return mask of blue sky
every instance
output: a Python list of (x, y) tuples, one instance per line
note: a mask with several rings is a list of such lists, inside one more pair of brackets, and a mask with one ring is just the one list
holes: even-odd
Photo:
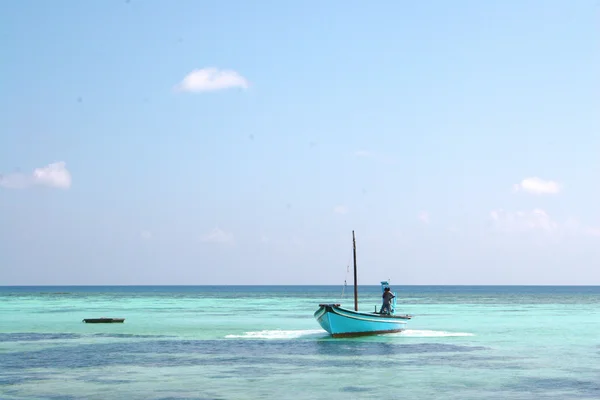
[(360, 284), (376, 284), (387, 277), (396, 284), (600, 284), (600, 221), (598, 180), (600, 173), (600, 51), (597, 1), (466, 1), (382, 2), (184, 1), (29, 1), (7, 2), (0, 17), (1, 79), (0, 88), (0, 284), (343, 284), (351, 258), (351, 231), (356, 229)]

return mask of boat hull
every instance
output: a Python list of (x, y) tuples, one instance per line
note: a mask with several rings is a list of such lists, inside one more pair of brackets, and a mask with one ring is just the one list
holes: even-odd
[(407, 322), (411, 316), (384, 315), (375, 313), (367, 313), (354, 311), (342, 308), (337, 304), (320, 304), (318, 309), (313, 315), (322, 328), (334, 337), (346, 337), (377, 334), (400, 332), (404, 330)]

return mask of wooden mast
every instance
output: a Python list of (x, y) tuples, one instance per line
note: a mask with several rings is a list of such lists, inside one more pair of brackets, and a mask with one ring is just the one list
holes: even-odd
[(354, 305), (355, 311), (358, 311), (358, 301), (357, 280), (357, 273), (356, 252), (356, 246), (354, 230), (352, 231), (353, 239), (353, 248), (354, 268)]

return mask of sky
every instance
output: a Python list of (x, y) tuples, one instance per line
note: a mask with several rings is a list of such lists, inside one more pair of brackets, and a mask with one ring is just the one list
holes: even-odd
[(352, 229), (357, 237), (358, 284), (373, 284), (390, 278), (392, 285), (485, 284), (600, 285), (600, 3), (596, 0), (420, 1), (257, 1), (59, 0), (51, 2), (24, 0), (3, 3), (0, 29), (0, 285), (341, 284), (352, 281)]

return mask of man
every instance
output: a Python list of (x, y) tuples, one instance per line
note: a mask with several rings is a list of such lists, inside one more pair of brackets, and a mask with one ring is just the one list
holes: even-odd
[(381, 314), (390, 314), (391, 310), (391, 300), (395, 297), (392, 293), (389, 287), (385, 287), (384, 292), (382, 296), (383, 300), (383, 304), (380, 311)]

